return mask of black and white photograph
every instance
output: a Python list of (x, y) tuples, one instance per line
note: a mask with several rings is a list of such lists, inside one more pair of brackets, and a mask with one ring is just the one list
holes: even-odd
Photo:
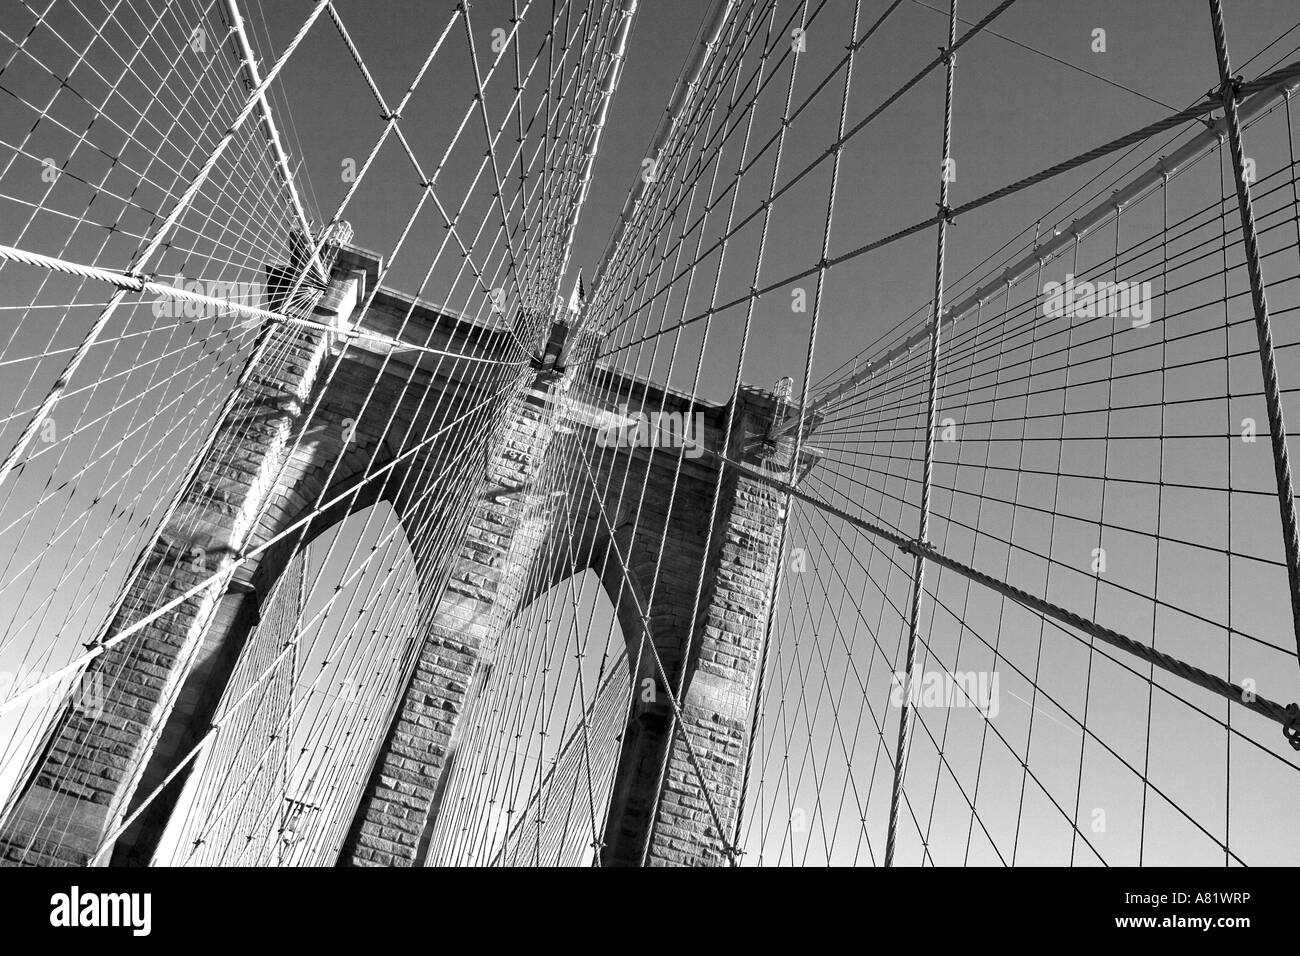
[[(667, 911), (749, 925), (797, 899), (838, 919), (928, 926), (936, 934), (1043, 919), (1054, 934), (1249, 942), (1250, 930), (1287, 925), (1289, 869), (1300, 865), (1300, 447), (1300, 62), (1300, 4), (1288, 0), (0, 0), (0, 915), (20, 938), (192, 942), (207, 900), (229, 893), (211, 943), (267, 922), (268, 939), (300, 940), (296, 914), (378, 945), (385, 909), (470, 916), (494, 931), (662, 901), (657, 933), (686, 931)], [(783, 871), (673, 874), (634, 884), (592, 870), (644, 868)]]

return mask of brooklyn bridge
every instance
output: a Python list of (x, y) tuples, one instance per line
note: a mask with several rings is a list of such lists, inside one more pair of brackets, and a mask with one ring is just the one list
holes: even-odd
[(4, 0), (0, 51), (0, 862), (17, 866), (1055, 866), (1300, 864), (1300, 537), (1286, 416), (1300, 421), (1300, 201), (1292, 97), (1300, 87), (1300, 18), (1292, 3), (1043, 4), (1037, 0), (281, 0)]

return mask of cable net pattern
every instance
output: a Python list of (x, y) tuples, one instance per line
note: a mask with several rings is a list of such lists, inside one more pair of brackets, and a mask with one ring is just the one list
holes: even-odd
[[(223, 865), (974, 865), (1294, 862), (1295, 700), (1300, 572), (1283, 419), (1297, 417), (1292, 314), (1300, 301), (1300, 204), (1291, 95), (1300, 85), (1293, 12), (1267, 20), (1273, 40), (1232, 60), (1215, 1), (1204, 47), (1228, 83), (1177, 108), (1017, 41), (1016, 0), (933, 5), (915, 0), (719, 0), (711, 5), (600, 258), (575, 280), (574, 242), (638, 17), (636, 0), (506, 0), (452, 6), (420, 34), (411, 74), (394, 90), (379, 82), (349, 3), (319, 0), (288, 18), (236, 0), (136, 0), (115, 4), (28, 3), (0, 33), (0, 481), (1, 859), (7, 863)], [(1009, 44), (1044, 69), (1074, 69), (1155, 111), (1050, 167), (967, 174), (967, 99)], [(291, 94), (328, 61), (357, 144), (333, 193), (301, 170), (306, 147)], [(895, 187), (917, 212), (898, 222), (875, 210), (882, 155), (909, 167)], [(934, 127), (927, 153), (900, 157), (919, 118)], [(906, 67), (883, 82), (871, 59), (888, 52)]]

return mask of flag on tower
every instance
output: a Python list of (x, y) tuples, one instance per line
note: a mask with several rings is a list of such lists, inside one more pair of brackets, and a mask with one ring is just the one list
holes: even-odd
[(569, 301), (568, 308), (571, 313), (578, 314), (585, 303), (585, 291), (583, 281), (582, 272), (580, 269)]

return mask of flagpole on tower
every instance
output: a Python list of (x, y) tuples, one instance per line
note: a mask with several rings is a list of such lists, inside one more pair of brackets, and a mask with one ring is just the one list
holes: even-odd
[(573, 325), (577, 323), (585, 306), (586, 296), (582, 270), (579, 269), (568, 303), (567, 309), (569, 314), (567, 320), (568, 324)]

